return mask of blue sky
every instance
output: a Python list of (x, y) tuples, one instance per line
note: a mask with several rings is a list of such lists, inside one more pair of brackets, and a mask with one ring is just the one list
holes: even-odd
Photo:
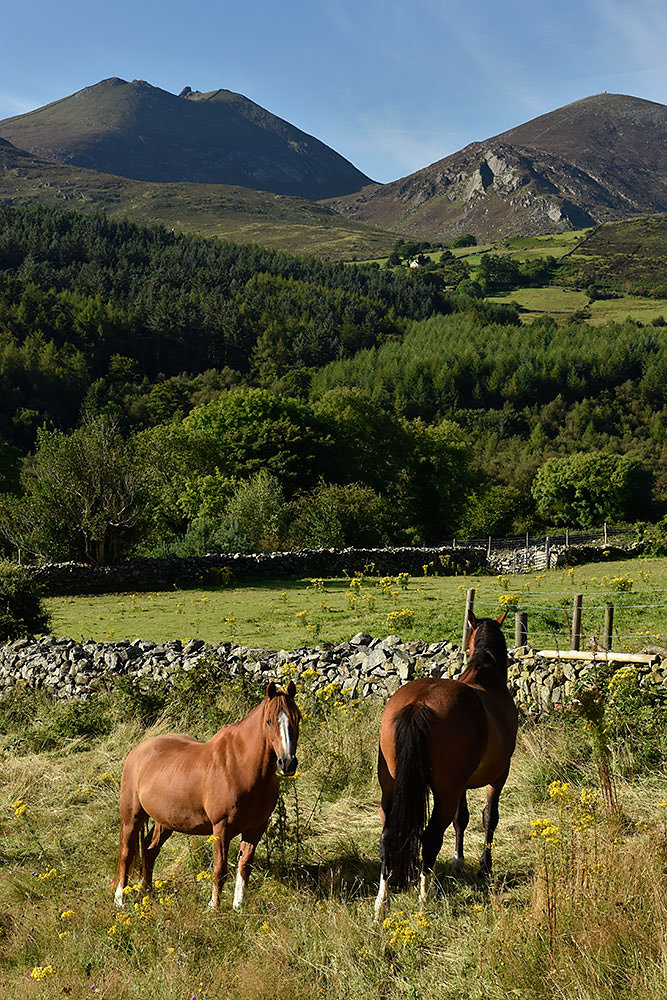
[(386, 181), (404, 176), (476, 140), (483, 139), (567, 103), (605, 90), (667, 103), (667, 4), (662, 0), (507, 0), (503, 2), (435, 0), (290, 0), (248, 3), (202, 0), (195, 4), (165, 0), (114, 0), (113, 4), (92, 0), (34, 0), (3, 5), (1, 18), (0, 119), (36, 108), (110, 76), (143, 80), (177, 94), (186, 84), (202, 92), (220, 87), (238, 91), (335, 148), (375, 180)]

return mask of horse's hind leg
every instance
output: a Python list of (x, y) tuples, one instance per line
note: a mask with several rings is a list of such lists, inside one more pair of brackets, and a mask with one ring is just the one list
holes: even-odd
[(388, 818), (391, 810), (394, 782), (389, 773), (384, 756), (380, 749), (378, 763), (378, 775), (382, 791), (380, 811), (381, 811), (382, 831), (379, 844), (380, 864), (380, 878), (379, 887), (374, 906), (374, 920), (378, 921), (386, 905), (388, 896), (388, 883), (390, 873), (387, 868), (385, 838)]
[(422, 906), (427, 898), (437, 857), (442, 845), (444, 833), (456, 814), (459, 801), (449, 791), (436, 794), (434, 789), (434, 798), (431, 816), (422, 836), (422, 868), (420, 880), (420, 887), (419, 901)]
[(156, 822), (149, 832), (142, 839), (142, 879), (144, 887), (148, 893), (152, 890), (152, 880), (154, 865), (161, 848), (173, 831), (169, 829), (166, 829)]
[(466, 791), (464, 791), (461, 796), (453, 822), (456, 837), (455, 848), (451, 863), (452, 871), (456, 873), (460, 872), (464, 866), (464, 836), (469, 820)]
[(240, 912), (244, 903), (249, 877), (252, 870), (256, 847), (268, 825), (268, 821), (261, 826), (242, 834), (240, 853), (233, 904), (233, 909)]
[(445, 828), (441, 820), (438, 810), (434, 807), (430, 819), (422, 835), (422, 868), (420, 876), (420, 887), (419, 898), (420, 906), (424, 904), (428, 895), (436, 859), (442, 845)]
[(493, 838), (499, 820), (498, 804), (499, 798), (509, 773), (509, 768), (498, 781), (487, 786), (487, 801), (482, 817), (485, 836), (485, 843), (480, 862), (480, 874), (489, 875), (492, 869), (492, 850)]

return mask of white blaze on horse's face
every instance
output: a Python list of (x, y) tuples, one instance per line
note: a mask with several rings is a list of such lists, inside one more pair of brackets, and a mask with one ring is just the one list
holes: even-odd
[(286, 711), (284, 709), (279, 712), (278, 721), (281, 738), (282, 750), (282, 754), (278, 755), (278, 760), (277, 762), (278, 770), (281, 775), (290, 776), (295, 773), (297, 766), (297, 759), (295, 755), (295, 746), (292, 737), (289, 718)]

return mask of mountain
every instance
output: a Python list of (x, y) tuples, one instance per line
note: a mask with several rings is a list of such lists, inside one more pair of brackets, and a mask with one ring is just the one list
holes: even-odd
[(177, 96), (142, 81), (127, 82), (113, 77), (32, 112), (0, 121), (0, 137), (42, 159), (143, 181), (227, 184), (314, 200), (350, 193), (369, 183), (370, 179), (328, 146), (242, 96), (224, 89), (202, 94), (187, 87)]
[(326, 202), (347, 218), (382, 227), (404, 235), (433, 240), (447, 239), (471, 231), (481, 240), (556, 232), (636, 215), (667, 212), (667, 106), (628, 96), (605, 93), (580, 100), (481, 142), (475, 142), (417, 172), (386, 185), (371, 185), (352, 195)]
[(294, 253), (303, 253), (331, 259), (365, 259), (387, 256), (395, 240), (395, 235), (344, 218), (326, 206), (307, 200), (227, 185), (135, 181), (78, 167), (44, 161), (0, 138), (0, 205), (15, 206), (34, 204), (74, 209), (86, 213), (103, 213), (112, 218), (127, 218), (142, 224), (161, 224), (176, 231), (226, 239), (239, 243), (253, 243)]

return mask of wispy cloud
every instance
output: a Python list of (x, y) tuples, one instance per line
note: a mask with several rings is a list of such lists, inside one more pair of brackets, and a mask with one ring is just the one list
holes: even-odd
[(618, 57), (614, 75), (619, 78), (628, 77), (638, 80), (642, 79), (660, 87), (664, 95), (667, 91), (667, 64), (665, 60), (665, 44), (667, 40), (667, 8), (662, 0), (636, 0), (631, 6), (622, 0), (593, 0), (596, 13)]
[(14, 95), (4, 92), (0, 92), (0, 119), (25, 113), (32, 110), (36, 107), (35, 103), (21, 96)]

